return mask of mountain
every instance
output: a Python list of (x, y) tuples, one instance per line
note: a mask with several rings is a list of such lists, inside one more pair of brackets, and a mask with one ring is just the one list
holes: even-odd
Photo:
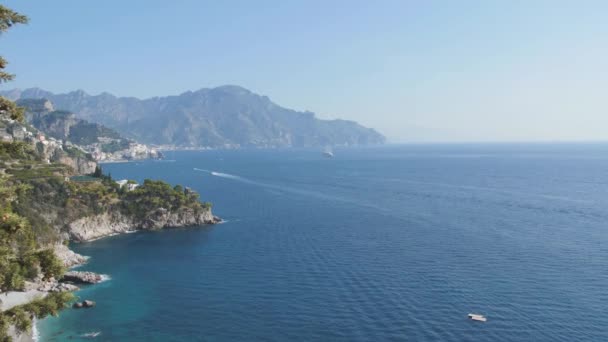
[(77, 118), (76, 114), (63, 110), (55, 110), (54, 104), (45, 98), (36, 99), (32, 98), (25, 98), (16, 101), (17, 105), (24, 108), (26, 121), (39, 131), (51, 137), (71, 144), (88, 153), (97, 161), (109, 161), (135, 159), (157, 158), (161, 156), (157, 151), (123, 137), (116, 131), (101, 124), (91, 123), (86, 120)]
[(107, 93), (96, 95), (90, 95), (80, 89), (66, 94), (56, 94), (37, 88), (4, 91), (0, 94), (10, 99), (43, 98), (49, 99), (58, 108), (76, 113), (79, 118), (102, 124), (138, 141), (145, 143), (186, 147), (291, 147), (371, 145), (384, 143), (386, 138), (373, 129), (364, 127), (352, 121), (340, 120), (319, 120), (310, 112), (300, 112), (282, 107), (272, 102), (268, 97), (259, 95), (239, 86), (223, 86), (215, 88), (189, 91), (176, 96), (156, 97), (142, 100), (131, 97), (117, 97)]
[(89, 145), (99, 142), (100, 139), (110, 139), (121, 140), (119, 133), (100, 124), (92, 123), (82, 119), (78, 119), (75, 114), (68, 111), (60, 110), (55, 110), (53, 104), (49, 101), (45, 99), (35, 99), (29, 98), (16, 101), (17, 105), (26, 109), (26, 120), (37, 129), (57, 139), (66, 140), (78, 145)]

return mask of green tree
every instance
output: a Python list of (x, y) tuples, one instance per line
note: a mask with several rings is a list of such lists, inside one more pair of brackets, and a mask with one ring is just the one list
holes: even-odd
[(38, 252), (37, 254), (41, 269), (46, 279), (53, 277), (57, 278), (62, 275), (66, 271), (62, 263), (56, 256), (52, 249), (47, 249)]
[(100, 165), (97, 165), (93, 174), (91, 175), (96, 178), (101, 178), (103, 175), (103, 173), (102, 169)]
[[(0, 4), (0, 34), (5, 32), (16, 24), (25, 24), (29, 21), (27, 17), (8, 8)], [(14, 75), (8, 73), (4, 71), (8, 63), (4, 58), (0, 56), (0, 83), (9, 81), (14, 79)]]
[[(25, 24), (29, 21), (27, 17), (8, 8), (0, 4), (0, 33), (3, 33), (12, 27), (17, 24)], [(13, 120), (23, 121), (24, 115), (24, 109), (19, 107), (12, 101), (0, 96), (0, 113), (6, 114)], [(14, 79), (14, 75), (6, 72), (5, 69), (8, 63), (6, 59), (0, 56), (0, 83), (8, 82)]]

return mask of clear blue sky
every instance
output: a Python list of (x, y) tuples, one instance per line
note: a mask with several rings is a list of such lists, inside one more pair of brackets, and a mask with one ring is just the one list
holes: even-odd
[(66, 0), (44, 1), (10, 0), (2, 3), (30, 16), (31, 24), (13, 29), (1, 37), (0, 53), (10, 61), (9, 70), (17, 74), (16, 82), (2, 85), (3, 89), (38, 86), (56, 92), (83, 89), (93, 94), (105, 91), (122, 96), (150, 97), (227, 84), (237, 84), (269, 97), (278, 104), (300, 110), (311, 110), (323, 118), (347, 118), (376, 128), (395, 141), (471, 141), (608, 140), (608, 1), (358, 1), (354, 0), (200, 1), (112, 0), (100, 1)]

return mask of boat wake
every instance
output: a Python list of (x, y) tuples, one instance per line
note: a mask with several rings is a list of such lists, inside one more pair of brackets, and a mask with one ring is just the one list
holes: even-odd
[(225, 173), (217, 172), (213, 172), (212, 170), (211, 175), (219, 177), (227, 178), (232, 179), (243, 179), (244, 181), (244, 178), (237, 176)]
[(91, 332), (80, 335), (80, 337), (92, 339), (93, 338), (95, 338), (101, 334), (101, 332), (99, 331), (95, 332)]
[(330, 195), (320, 192), (307, 190), (286, 186), (278, 185), (255, 181), (239, 176), (220, 172), (212, 171), (204, 169), (194, 168), (195, 171), (205, 172), (214, 176), (228, 179), (251, 185), (273, 190), (272, 193), (279, 195), (288, 193), (301, 196), (312, 197), (324, 200), (348, 203), (365, 207), (371, 208), (385, 212), (385, 209), (372, 204), (366, 203), (351, 199)]
[(205, 169), (194, 168), (195, 171), (205, 172), (208, 173), (213, 176), (229, 179), (236, 180), (244, 183), (261, 186), (270, 186), (267, 184), (253, 181), (239, 176), (226, 173), (219, 172), (207, 170)]

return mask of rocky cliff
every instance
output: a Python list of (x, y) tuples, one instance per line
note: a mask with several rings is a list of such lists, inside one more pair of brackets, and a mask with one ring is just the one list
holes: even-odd
[(68, 225), (68, 232), (71, 240), (79, 242), (95, 240), (102, 237), (139, 230), (156, 230), (164, 228), (192, 226), (217, 223), (221, 220), (212, 214), (211, 209), (206, 209), (199, 213), (187, 208), (180, 209), (176, 211), (170, 211), (164, 208), (160, 208), (151, 213), (144, 220), (138, 220), (133, 217), (125, 215), (119, 212), (107, 213), (92, 216), (84, 217), (73, 222)]

